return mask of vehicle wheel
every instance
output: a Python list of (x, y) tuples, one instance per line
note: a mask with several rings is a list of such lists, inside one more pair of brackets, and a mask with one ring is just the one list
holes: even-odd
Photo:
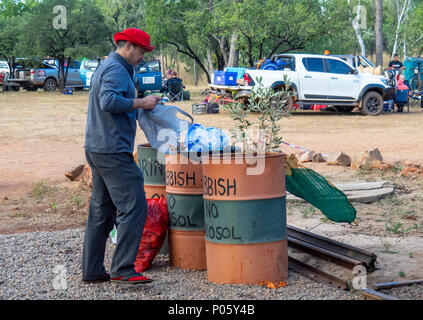
[(48, 92), (55, 91), (57, 87), (57, 83), (55, 79), (51, 78), (48, 78), (44, 83), (43, 87), (44, 91)]
[(366, 93), (361, 103), (361, 113), (364, 115), (370, 115), (375, 116), (380, 114), (383, 110), (383, 100), (382, 96), (378, 93), (374, 91), (369, 91), (371, 92)]
[(289, 98), (283, 97), (278, 101), (277, 102), (277, 106), (281, 108), (282, 112), (283, 115), (287, 115), (292, 109), (294, 104), (294, 97), (292, 96), (287, 97)]
[(356, 106), (334, 106), (334, 107), (337, 112), (344, 113), (349, 113), (353, 111), (355, 107)]

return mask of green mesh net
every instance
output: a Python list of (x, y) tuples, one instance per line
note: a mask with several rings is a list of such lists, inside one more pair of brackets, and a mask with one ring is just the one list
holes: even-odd
[(335, 222), (346, 222), (350, 223), (354, 221), (356, 217), (356, 210), (352, 205), (344, 193), (331, 184), (322, 176), (313, 170), (305, 168), (291, 168), (292, 175), (286, 175), (286, 189), (292, 194), (305, 200), (316, 208), (320, 209), (327, 218)]

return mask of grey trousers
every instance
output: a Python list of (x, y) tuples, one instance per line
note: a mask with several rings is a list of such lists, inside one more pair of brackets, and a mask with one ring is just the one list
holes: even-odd
[(142, 173), (136, 164), (131, 153), (116, 153), (112, 154), (94, 153), (86, 151), (85, 154), (92, 171), (92, 191), (89, 208), (88, 218), (85, 229), (82, 260), (82, 280), (94, 280), (105, 275), (104, 261), (106, 242), (115, 222), (117, 229), (117, 242), (111, 265), (110, 275), (112, 278), (117, 277), (135, 275), (134, 264), (144, 228), (148, 207), (144, 190)]

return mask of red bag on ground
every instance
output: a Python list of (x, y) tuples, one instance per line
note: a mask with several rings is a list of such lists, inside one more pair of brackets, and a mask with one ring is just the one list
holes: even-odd
[(164, 242), (168, 226), (168, 212), (166, 200), (164, 197), (159, 199), (147, 199), (148, 207), (148, 211), (144, 229), (135, 263), (134, 262), (136, 272), (142, 272), (148, 269), (157, 254), (160, 250)]

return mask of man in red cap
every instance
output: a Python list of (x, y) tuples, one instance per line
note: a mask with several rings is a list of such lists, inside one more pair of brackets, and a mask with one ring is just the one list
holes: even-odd
[[(135, 77), (134, 69), (144, 58), (144, 54), (154, 49), (150, 44), (150, 36), (140, 29), (130, 28), (113, 35), (117, 46), (116, 51), (110, 53), (107, 59), (100, 64), (93, 76), (91, 84), (85, 135), (85, 154), (92, 171), (92, 191), (84, 238), (82, 262), (82, 281), (87, 282), (112, 281), (128, 283), (145, 283), (153, 281), (134, 270), (134, 265), (145, 223), (148, 207), (145, 195), (143, 176), (133, 157), (136, 128), (137, 109), (141, 108), (147, 110), (153, 109), (161, 98), (152, 95), (141, 99), (136, 98)], [(105, 271), (104, 260), (106, 241), (115, 223), (117, 227), (117, 243), (112, 261), (110, 275)]]

